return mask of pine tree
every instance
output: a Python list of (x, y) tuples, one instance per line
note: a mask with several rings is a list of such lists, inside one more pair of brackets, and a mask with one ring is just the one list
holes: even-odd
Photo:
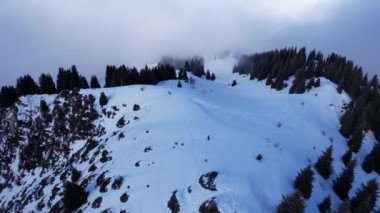
[(106, 105), (107, 105), (108, 101), (108, 99), (106, 95), (105, 96), (104, 92), (101, 92), (100, 98), (99, 99), (99, 103), (101, 107), (102, 107)]
[(18, 96), (31, 95), (40, 93), (39, 92), (39, 88), (38, 86), (30, 75), (26, 75), (17, 79), (16, 91), (17, 91)]
[(186, 70), (185, 72), (184, 70), (183, 74), (183, 78), (185, 81), (189, 80)]
[(338, 208), (337, 213), (351, 213), (351, 203), (349, 199), (347, 199), (343, 201), (339, 207), (339, 210)]
[(206, 74), (206, 78), (207, 80), (211, 80), (211, 75), (209, 70), (207, 70)]
[(90, 88), (87, 80), (84, 76), (80, 76), (79, 79), (79, 88), (83, 89), (87, 89)]
[(302, 94), (306, 91), (305, 80), (306, 79), (301, 79), (296, 85), (295, 89), (295, 93), (298, 94)]
[(236, 79), (235, 81), (234, 79), (231, 85), (231, 87), (233, 87), (237, 85)]
[(315, 77), (319, 78), (319, 77), (323, 76), (323, 66), (321, 62), (318, 62), (317, 66), (316, 67), (315, 73)]
[(300, 69), (296, 72), (295, 79), (289, 91), (290, 94), (296, 93), (294, 94), (300, 94), (304, 93), (306, 89), (305, 82), (305, 74), (304, 70)]
[(309, 199), (311, 195), (313, 186), (314, 177), (314, 173), (311, 168), (312, 167), (308, 166), (300, 171), (297, 176), (293, 184), (295, 189), (299, 190), (304, 198), (307, 199)]
[(333, 160), (332, 157), (332, 146), (329, 146), (318, 159), (316, 165), (315, 163), (315, 167), (319, 173), (324, 179), (328, 179), (332, 172), (332, 170), (331, 165)]
[(69, 71), (64, 70), (62, 67), (60, 67), (57, 76), (57, 81), (56, 85), (57, 87), (57, 92), (60, 92), (64, 90), (70, 90), (70, 75)]
[(55, 84), (50, 74), (44, 74), (43, 72), (39, 78), (39, 83), (40, 93), (43, 94), (55, 94), (57, 92), (56, 89)]
[(377, 143), (373, 149), (373, 171), (374, 169), (376, 173), (380, 175), (380, 145), (378, 144)]
[(378, 75), (374, 75), (371, 81), (371, 86), (377, 90), (379, 89), (379, 82), (377, 76)]
[(365, 172), (369, 173), (373, 171), (378, 172), (376, 173), (380, 174), (380, 145), (378, 144), (376, 144), (373, 148), (371, 152), (365, 158), (362, 164), (362, 167)]
[(327, 196), (322, 202), (318, 204), (318, 208), (321, 213), (330, 213), (331, 211), (331, 200), (330, 196)]
[(1, 88), (0, 95), (0, 108), (4, 108), (9, 107), (17, 101), (17, 94), (16, 89), (12, 86), (4, 86)]
[(283, 80), (282, 76), (277, 76), (274, 83), (272, 84), (273, 88), (277, 90), (278, 91), (282, 90), (284, 86)]
[(182, 88), (182, 85), (180, 79), (177, 84), (178, 89), (179, 88)]
[(312, 77), (308, 82), (306, 86), (306, 90), (309, 90), (307, 91), (311, 90), (315, 83), (314, 77)]
[(306, 79), (310, 79), (310, 78), (314, 77), (315, 64), (314, 63), (310, 63), (312, 64), (308, 65), (306, 72), (306, 76), (305, 74)]
[(49, 107), (45, 100), (41, 100), (40, 103), (40, 112), (43, 113), (43, 114), (48, 112), (49, 111)]
[(73, 90), (75, 88), (80, 88), (80, 78), (79, 74), (75, 65), (74, 64), (71, 68), (70, 73), (69, 71), (70, 77), (70, 90)]
[(315, 81), (314, 87), (318, 88), (319, 86), (320, 88), (320, 78), (317, 78), (316, 83)]
[(362, 125), (359, 125), (354, 131), (351, 137), (348, 141), (348, 145), (351, 151), (357, 153), (360, 149), (361, 148), (362, 142), (364, 136), (363, 132), (363, 128)]
[(371, 173), (374, 169), (374, 155), (373, 151), (367, 155), (362, 163), (362, 169), (367, 173)]
[(340, 120), (341, 124), (340, 132), (344, 137), (348, 138), (354, 130), (354, 128), (355, 128), (358, 115), (358, 111), (354, 109), (350, 109), (352, 110), (349, 110), (342, 116)]
[(277, 213), (303, 213), (305, 210), (305, 206), (306, 208), (304, 201), (301, 196), (299, 192), (295, 192), (287, 196), (284, 196), (282, 201), (277, 207)]
[(184, 70), (181, 68), (178, 73), (178, 79), (182, 79), (182, 81), (184, 77), (183, 76)]
[(351, 207), (354, 213), (355, 212), (372, 212), (375, 206), (378, 196), (378, 192), (379, 186), (376, 180), (377, 179), (372, 179), (368, 181), (366, 185), (362, 184), (360, 189), (356, 192), (355, 196), (351, 199)]
[(340, 200), (345, 200), (348, 198), (348, 194), (351, 188), (352, 188), (352, 184), (354, 180), (354, 169), (356, 165), (356, 160), (352, 160), (347, 167), (339, 176), (334, 182), (333, 184), (333, 188), (338, 197), (342, 199)]
[(92, 76), (91, 79), (90, 83), (90, 87), (93, 89), (97, 88), (101, 88), (101, 87), (96, 76)]
[(173, 192), (171, 196), (169, 201), (168, 202), (167, 206), (171, 211), (173, 213), (179, 213), (180, 211), (180, 206), (178, 200), (176, 196), (177, 190)]
[(342, 157), (342, 161), (347, 168), (348, 164), (351, 160), (352, 156), (352, 152), (351, 150), (347, 150), (346, 152)]
[(89, 192), (86, 192), (78, 185), (74, 183), (69, 182), (65, 184), (65, 187), (63, 200), (65, 211), (66, 212), (72, 212), (76, 210), (81, 206), (87, 201), (88, 193)]
[(266, 81), (266, 84), (267, 86), (272, 85), (270, 86), (274, 85), (273, 79), (270, 77), (268, 77)]
[(114, 86), (113, 83), (113, 81), (114, 75), (116, 71), (116, 67), (114, 66), (112, 66), (108, 65), (107, 67), (106, 65), (106, 70), (105, 83), (105, 87), (110, 87)]
[(216, 78), (215, 74), (213, 72), (211, 75), (211, 81), (214, 81)]

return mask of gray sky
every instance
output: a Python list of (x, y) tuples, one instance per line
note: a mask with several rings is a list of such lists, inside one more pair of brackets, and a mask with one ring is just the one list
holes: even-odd
[(127, 0), (67, 0), (63, 1), (45, 0), (3, 0), (0, 9), (0, 85), (13, 84), (18, 76), (29, 73), (36, 79), (41, 72), (48, 72), (55, 76), (59, 66), (68, 67), (75, 64), (80, 72), (87, 76), (94, 74), (103, 79), (106, 64), (137, 66), (153, 63), (162, 55), (175, 55), (179, 56), (196, 55), (211, 56), (227, 50), (242, 53), (250, 53), (277, 48), (296, 46), (306, 46), (308, 50), (315, 49), (322, 50), (325, 55), (334, 51), (351, 59), (357, 64), (362, 66), (365, 72), (380, 73), (378, 62), (380, 58), (380, 1), (376, 0), (216, 0), (141, 0), (137, 1)]

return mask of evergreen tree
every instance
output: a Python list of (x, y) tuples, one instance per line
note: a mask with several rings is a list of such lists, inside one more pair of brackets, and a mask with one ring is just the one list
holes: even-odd
[(211, 75), (209, 70), (207, 70), (206, 74), (206, 78), (207, 80), (211, 80)]
[(317, 78), (316, 83), (315, 81), (314, 87), (318, 88), (319, 86), (320, 88), (320, 78)]
[(68, 89), (73, 90), (75, 88), (80, 88), (80, 78), (79, 74), (75, 65), (74, 64), (71, 68), (70, 72), (69, 70), (70, 78), (70, 88)]
[(345, 79), (343, 77), (339, 82), (338, 86), (337, 87), (337, 91), (340, 95), (341, 94), (345, 86), (344, 83), (345, 83)]
[(311, 63), (307, 68), (305, 77), (307, 78), (305, 79), (309, 79), (313, 77), (314, 77), (315, 64), (313, 63)]
[(4, 86), (1, 88), (0, 95), (0, 108), (4, 108), (9, 107), (17, 101), (17, 94), (16, 89), (12, 86)]
[(351, 203), (349, 199), (347, 199), (343, 201), (339, 207), (338, 211), (336, 212), (339, 213), (351, 213)]
[(180, 79), (177, 84), (178, 89), (179, 88), (182, 88), (182, 85)]
[(342, 161), (347, 168), (348, 164), (351, 160), (352, 156), (352, 152), (351, 150), (347, 150), (346, 152), (342, 157)]
[(101, 87), (96, 76), (95, 75), (91, 77), (90, 85), (92, 89), (98, 88), (102, 88)]
[(41, 100), (40, 103), (40, 112), (43, 113), (43, 114), (48, 112), (49, 111), (49, 107), (45, 100)]
[(50, 74), (44, 74), (43, 72), (39, 78), (39, 83), (40, 93), (43, 94), (54, 94), (58, 91), (56, 91), (56, 87), (54, 82)]
[(83, 89), (87, 89), (90, 88), (87, 80), (84, 76), (80, 76), (79, 79), (79, 88)]
[(266, 81), (266, 84), (267, 86), (272, 85), (270, 86), (274, 85), (273, 79), (270, 77), (268, 77)]
[(378, 143), (374, 146), (373, 151), (373, 171), (374, 169), (376, 173), (380, 175), (380, 145)]
[(88, 193), (83, 190), (80, 186), (74, 183), (69, 182), (65, 184), (64, 196), (63, 199), (65, 212), (72, 212), (76, 210), (81, 206), (87, 201)]
[(301, 73), (299, 74), (298, 78), (296, 74), (295, 90), (295, 93), (298, 94), (302, 94), (304, 93), (306, 89), (305, 82), (305, 74), (303, 70), (298, 71)]
[(292, 85), (289, 91), (289, 94), (295, 94), (293, 93), (300, 94), (304, 93), (306, 89), (305, 82), (305, 72), (301, 69), (299, 69), (296, 73), (295, 79), (293, 80)]
[(282, 201), (277, 207), (277, 213), (303, 213), (305, 210), (305, 206), (306, 208), (304, 201), (301, 196), (299, 192), (295, 192), (285, 197), (284, 196)]
[(179, 213), (180, 211), (180, 206), (178, 200), (176, 196), (177, 191), (174, 191), (171, 196), (169, 201), (168, 202), (167, 206), (171, 211), (173, 213)]
[(373, 94), (369, 96), (377, 99), (377, 100), (369, 102), (367, 107), (366, 110), (368, 115), (367, 120), (368, 124), (369, 122), (370, 127), (374, 134), (376, 139), (379, 141), (380, 141), (380, 96), (380, 92), (375, 95)]
[(181, 68), (178, 73), (178, 79), (180, 79), (184, 80), (184, 77), (183, 76), (184, 70)]
[(378, 192), (379, 186), (376, 180), (377, 179), (372, 179), (368, 181), (366, 185), (362, 184), (360, 189), (356, 192), (355, 196), (351, 199), (351, 207), (354, 213), (355, 212), (372, 212), (375, 206), (378, 196)]
[(371, 173), (374, 169), (374, 155), (373, 151), (367, 155), (362, 163), (362, 169), (367, 173)]
[(362, 144), (363, 136), (364, 138), (363, 129), (362, 125), (361, 125), (356, 128), (351, 137), (348, 141), (348, 145), (351, 151), (355, 152), (356, 154), (360, 149)]
[(283, 80), (282, 76), (277, 76), (274, 83), (272, 84), (273, 88), (277, 90), (278, 91), (282, 90), (284, 86)]
[(17, 79), (16, 91), (17, 91), (18, 96), (31, 95), (40, 93), (39, 92), (39, 88), (38, 86), (30, 75), (26, 75)]
[(189, 80), (186, 70), (185, 72), (184, 70), (183, 75), (183, 79), (187, 81), (188, 80)]
[(114, 86), (113, 83), (113, 79), (116, 71), (116, 67), (115, 66), (111, 66), (109, 65), (107, 66), (106, 67), (106, 72), (105, 83), (105, 87), (110, 87)]
[(60, 67), (57, 76), (57, 81), (56, 85), (57, 87), (57, 92), (60, 92), (64, 90), (70, 90), (70, 75), (69, 71), (64, 70), (62, 67)]
[(214, 81), (216, 78), (215, 74), (213, 72), (211, 75), (211, 81)]
[(333, 184), (333, 188), (338, 197), (342, 199), (340, 200), (345, 200), (348, 198), (348, 194), (351, 188), (352, 188), (352, 184), (354, 180), (354, 169), (356, 165), (356, 160), (354, 160), (350, 162), (347, 167), (339, 176), (334, 182)]
[(315, 163), (315, 167), (319, 173), (324, 179), (328, 179), (332, 172), (332, 170), (331, 165), (333, 160), (332, 157), (332, 146), (329, 146), (318, 159), (316, 165)]
[(306, 61), (307, 66), (309, 66), (313, 64), (314, 64), (314, 60), (316, 59), (316, 50), (312, 50), (309, 54), (307, 58), (307, 63)]
[(185, 61), (185, 68), (184, 66), (185, 71), (192, 71), (190, 69), (190, 65), (189, 61)]
[(100, 98), (99, 99), (99, 103), (101, 107), (102, 107), (106, 105), (107, 105), (108, 101), (108, 99), (106, 95), (105, 96), (104, 92), (101, 92)]
[(312, 89), (312, 88), (315, 84), (315, 81), (313, 76), (308, 82), (306, 86), (306, 90), (308, 90), (308, 91)]
[(314, 177), (314, 173), (311, 168), (312, 167), (308, 166), (300, 171), (297, 176), (293, 184), (295, 189), (299, 190), (304, 198), (307, 199), (309, 199), (311, 195), (313, 186)]
[(233, 80), (233, 82), (231, 84), (232, 87), (236, 86), (237, 84), (236, 80)]
[(377, 76), (378, 75), (374, 75), (371, 81), (371, 85), (374, 89), (378, 90), (379, 88), (379, 82)]
[(341, 124), (340, 132), (344, 137), (348, 138), (354, 130), (354, 129), (356, 125), (358, 115), (358, 111), (354, 109), (350, 109), (342, 116), (340, 120)]
[(378, 144), (376, 144), (373, 148), (371, 152), (365, 158), (362, 164), (362, 167), (365, 172), (369, 173), (373, 171), (378, 172), (376, 173), (380, 174), (380, 145)]
[(323, 76), (323, 64), (320, 62), (319, 61), (316, 67), (315, 74), (314, 72), (315, 76), (315, 77), (319, 78), (319, 77)]
[(331, 200), (330, 196), (327, 196), (322, 202), (318, 204), (318, 208), (321, 213), (330, 213), (331, 211)]

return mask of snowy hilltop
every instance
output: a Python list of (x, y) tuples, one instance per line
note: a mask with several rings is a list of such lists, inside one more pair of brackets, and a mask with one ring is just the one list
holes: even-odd
[[(1, 211), (14, 212), (173, 212), (275, 212), (280, 210), (281, 203), (291, 196), (305, 206), (305, 212), (318, 212), (329, 200), (331, 211), (345, 208), (357, 210), (371, 205), (363, 201), (364, 197), (371, 202), (371, 197), (358, 193), (363, 187), (380, 180), (376, 169), (363, 170), (363, 162), (367, 160), (378, 143), (370, 125), (361, 129), (361, 143), (357, 149), (347, 145), (347, 140), (355, 135), (353, 130), (346, 135), (342, 134), (342, 116), (350, 109), (353, 97), (326, 76), (304, 77), (304, 89), (294, 84), (301, 78), (299, 73), (294, 73), (289, 77), (268, 83), (270, 77), (257, 75), (244, 72), (244, 62), (231, 56), (204, 61), (204, 70), (208, 70), (217, 78), (210, 80), (185, 71), (188, 79), (164, 80), (155, 85), (136, 84), (125, 86), (67, 91), (49, 95), (24, 95), (12, 106), (1, 110), (0, 150), (1, 156), (0, 197)], [(299, 174), (311, 174), (312, 191), (308, 194), (295, 183)], [(337, 185), (342, 174), (354, 173), (352, 184), (347, 193)], [(326, 175), (319, 167), (321, 156), (330, 154), (332, 162)], [(380, 203), (375, 201), (375, 209), (380, 207)], [(306, 79), (314, 79), (310, 86)]]

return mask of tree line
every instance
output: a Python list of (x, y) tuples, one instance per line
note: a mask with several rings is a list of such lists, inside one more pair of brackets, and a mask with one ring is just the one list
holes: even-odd
[[(173, 61), (161, 61), (158, 65), (151, 68), (147, 66), (140, 70), (134, 67), (131, 68), (124, 65), (118, 67), (111, 65), (107, 66), (106, 69), (105, 83), (104, 87), (113, 87), (137, 84), (143, 84), (154, 85), (161, 81), (177, 79), (188, 81), (187, 71), (191, 72), (198, 77), (205, 75), (207, 80), (215, 80), (216, 76), (208, 71), (204, 72), (204, 62), (203, 58), (195, 57), (183, 61), (179, 59), (175, 64)], [(26, 95), (43, 94), (55, 94), (65, 90), (96, 88), (102, 88), (96, 76), (92, 76), (89, 83), (85, 77), (80, 75), (75, 65), (73, 65), (70, 69), (59, 68), (56, 80), (56, 83), (50, 74), (42, 73), (39, 77), (37, 82), (29, 75), (25, 75), (18, 78), (15, 86), (3, 86), (0, 91), (0, 108), (8, 107), (17, 101), (18, 97)], [(175, 69), (179, 69), (178, 77)]]
[(28, 74), (20, 77), (17, 79), (16, 86), (3, 86), (0, 91), (0, 107), (8, 107), (17, 101), (18, 97), (26, 95), (43, 94), (55, 94), (60, 92), (64, 90), (72, 90), (75, 88), (85, 89), (90, 88), (100, 88), (100, 85), (96, 77), (92, 75), (90, 85), (85, 77), (79, 74), (75, 65), (73, 65), (70, 69), (59, 68), (56, 83), (50, 74), (46, 73), (42, 73), (39, 77), (37, 82)]
[(281, 90), (289, 86), (285, 83), (292, 77), (294, 77), (289, 89), (289, 93), (301, 94), (311, 89), (320, 85), (320, 77), (324, 77), (337, 85), (337, 90), (340, 94), (343, 90), (350, 96), (352, 100), (349, 104), (345, 113), (341, 118), (341, 134), (349, 140), (349, 146), (352, 151), (356, 152), (359, 150), (364, 131), (371, 129), (374, 133), (377, 140), (380, 141), (380, 99), (379, 82), (376, 75), (369, 79), (368, 74), (364, 74), (362, 68), (356, 65), (350, 60), (340, 55), (333, 53), (329, 55), (325, 58), (321, 52), (313, 50), (308, 54), (305, 48), (285, 48), (280, 50), (275, 50), (251, 55), (243, 56), (233, 68), (233, 72), (250, 75), (251, 80), (256, 79), (260, 81), (265, 80), (267, 85), (277, 90)]
[(140, 73), (135, 67), (129, 68), (124, 65), (119, 67), (113, 66), (107, 66), (106, 68), (105, 87), (113, 87), (130, 85), (139, 84), (147, 84), (154, 85), (161, 81), (177, 79), (177, 75), (174, 67), (170, 65), (166, 64), (160, 64), (152, 68), (150, 68), (147, 66), (140, 70)]

